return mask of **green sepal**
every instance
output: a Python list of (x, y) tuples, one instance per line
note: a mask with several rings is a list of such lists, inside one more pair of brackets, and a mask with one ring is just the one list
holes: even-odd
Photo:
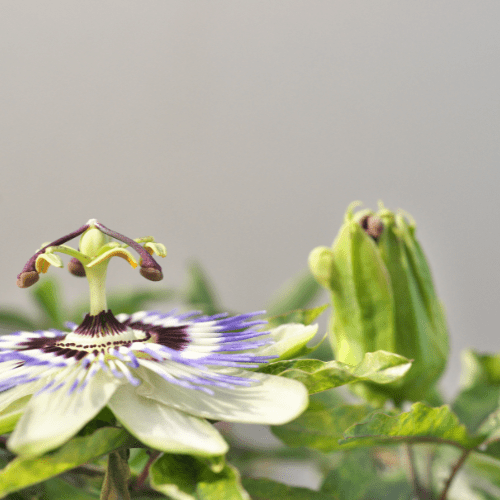
[(436, 296), (427, 262), (406, 220), (400, 215), (395, 215), (383, 208), (379, 214), (384, 224), (384, 229), (378, 241), (378, 248), (390, 276), (393, 293), (395, 320), (395, 351), (414, 360), (412, 368), (405, 379), (405, 386), (396, 399), (406, 399), (417, 400), (423, 398), (428, 390), (440, 376), (445, 368), (449, 349), (446, 325), (441, 305)]

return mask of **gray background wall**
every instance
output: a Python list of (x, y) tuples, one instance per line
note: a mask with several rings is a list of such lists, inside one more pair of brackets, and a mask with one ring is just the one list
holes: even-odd
[[(163, 262), (167, 285), (180, 285), (185, 278), (184, 266), (187, 258), (198, 257), (219, 286), (222, 301), (231, 309), (258, 310), (285, 279), (305, 266), (308, 252), (317, 245), (332, 243), (348, 203), (358, 198), (373, 208), (379, 198), (390, 208), (406, 208), (418, 221), (418, 234), (431, 261), (437, 286), (447, 307), (452, 339), (452, 361), (445, 380), (449, 392), (457, 387), (459, 350), (469, 345), (481, 350), (499, 351), (499, 231), (498, 216), (500, 3), (492, 1), (401, 2), (339, 1), (145, 1), (3, 0), (0, 5), (0, 195), (1, 225), (0, 304), (28, 306), (27, 292), (15, 287), (15, 276), (40, 244), (75, 229), (92, 217), (131, 236), (153, 234), (168, 246), (169, 256)], [(113, 265), (109, 286), (148, 284), (121, 261)], [(87, 291), (84, 283), (60, 271), (69, 302)]]

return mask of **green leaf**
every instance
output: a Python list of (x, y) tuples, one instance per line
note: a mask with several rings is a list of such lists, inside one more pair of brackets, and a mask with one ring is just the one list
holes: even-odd
[(465, 449), (473, 449), (484, 440), (484, 436), (472, 436), (447, 405), (436, 408), (432, 408), (420, 403), (414, 403), (409, 411), (394, 415), (377, 411), (368, 416), (364, 421), (351, 427), (346, 432), (341, 444), (347, 444), (361, 447), (384, 443), (409, 442), (434, 442), (453, 445)]
[(472, 431), (476, 430), (485, 419), (500, 406), (500, 355), (481, 355), (471, 350), (462, 352), (461, 360), (462, 362), (461, 385), (461, 390), (452, 405), (453, 409), (463, 423)]
[(43, 486), (45, 498), (52, 500), (99, 500), (99, 495), (84, 491), (58, 478), (54, 478), (45, 482)]
[(452, 484), (451, 493), (457, 493), (456, 496), (449, 495), (449, 499), (456, 498), (464, 498), (464, 493), (463, 482), (466, 481), (470, 490), (472, 491), (472, 495), (467, 495), (467, 498), (472, 498), (474, 494), (476, 498), (483, 500), (497, 500), (500, 496), (500, 461), (483, 455), (473, 453), (468, 459), (465, 464), (463, 472), (463, 479), (462, 484)]
[(292, 310), (278, 316), (270, 316), (268, 319), (268, 324), (270, 328), (272, 328), (288, 323), (299, 323), (305, 325), (309, 325), (319, 317), (329, 306), (329, 304), (325, 304), (311, 309), (302, 309)]
[(53, 279), (44, 279), (33, 289), (32, 296), (39, 307), (47, 318), (47, 324), (54, 328), (63, 328), (65, 319), (64, 314), (65, 309), (61, 298), (57, 281)]
[[(397, 467), (381, 467), (380, 460), (376, 460), (371, 450), (353, 450), (347, 453), (343, 454), (341, 462), (336, 465), (327, 476), (321, 488), (321, 492), (337, 495), (344, 500), (387, 500), (407, 500), (412, 498), (413, 489), (408, 482), (404, 471)], [(399, 460), (399, 451), (385, 448), (386, 454), (392, 453), (391, 460)]]
[(347, 445), (342, 446), (338, 443), (344, 436), (346, 429), (359, 422), (374, 411), (372, 407), (365, 405), (352, 405), (344, 404), (333, 407), (328, 407), (312, 398), (307, 410), (295, 420), (284, 425), (271, 427), (272, 432), (286, 444), (291, 447), (303, 446), (327, 452), (351, 447)]
[(2, 308), (0, 311), (0, 328), (10, 331), (20, 331), (18, 330), (32, 331), (36, 329), (36, 325), (31, 320), (27, 318), (22, 314), (13, 309), (9, 310)]
[[(303, 272), (286, 282), (272, 298), (267, 308), (268, 316), (280, 316), (289, 311), (305, 308), (315, 300), (322, 291), (322, 288), (308, 270), (304, 270)], [(299, 322), (294, 320), (292, 322)]]
[(366, 353), (358, 366), (352, 366), (336, 361), (323, 362), (319, 360), (307, 359), (275, 362), (267, 365), (260, 370), (264, 373), (283, 376), (297, 380), (305, 384), (311, 394), (354, 382), (369, 381), (381, 384), (389, 383), (404, 376), (411, 366), (411, 361), (399, 355), (382, 351), (378, 351), (374, 353)]
[[(221, 460), (217, 459), (208, 462), (191, 456), (183, 455), (165, 454), (154, 462), (150, 470), (151, 486), (156, 490), (167, 495), (175, 500), (251, 500), (241, 484), (239, 474), (235, 468), (227, 464), (220, 468)], [(219, 473), (214, 470), (221, 469)]]
[(188, 285), (184, 295), (185, 302), (196, 309), (200, 309), (204, 313), (208, 315), (216, 314), (222, 312), (218, 302), (217, 295), (208, 277), (198, 262), (193, 262), (188, 267)]
[(3, 498), (7, 494), (48, 479), (122, 447), (138, 447), (137, 442), (123, 429), (104, 427), (88, 436), (74, 438), (55, 451), (40, 457), (26, 459), (19, 457), (10, 462), (8, 466), (0, 472), (0, 497)]
[(330, 493), (324, 493), (305, 488), (290, 486), (267, 479), (263, 479), (243, 478), (242, 482), (244, 486), (251, 495), (252, 500), (337, 500), (341, 500), (341, 496), (334, 496)]

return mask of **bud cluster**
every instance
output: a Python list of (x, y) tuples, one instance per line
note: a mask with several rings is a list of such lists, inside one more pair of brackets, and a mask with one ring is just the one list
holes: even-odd
[(396, 401), (423, 399), (444, 370), (449, 349), (447, 328), (443, 308), (436, 294), (430, 270), (423, 252), (415, 236), (415, 224), (411, 217), (409, 223), (402, 213), (394, 213), (380, 205), (378, 212), (367, 210), (354, 211), (355, 203), (347, 209), (343, 225), (331, 248), (319, 247), (312, 251), (309, 258), (310, 269), (318, 282), (330, 291), (334, 310), (330, 329), (332, 346), (337, 360), (352, 365), (359, 364), (365, 353), (383, 350), (399, 354), (413, 360), (412, 367), (402, 381), (386, 386), (364, 386), (361, 390), (391, 396)]

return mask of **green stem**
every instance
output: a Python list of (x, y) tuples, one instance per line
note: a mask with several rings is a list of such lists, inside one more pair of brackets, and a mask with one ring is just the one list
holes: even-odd
[(148, 452), (150, 456), (147, 463), (142, 471), (136, 480), (132, 487), (133, 490), (140, 490), (142, 489), (147, 478), (149, 474), (149, 470), (154, 461), (159, 457), (160, 453), (161, 452), (157, 451), (149, 450)]
[(442, 492), (438, 500), (446, 500), (447, 494), (454, 478), (472, 450), (465, 450), (459, 459), (454, 466), (448, 479), (446, 482)]
[(411, 445), (406, 443), (403, 445), (407, 455), (409, 473), (411, 482), (413, 486), (415, 496), (419, 497), (419, 492), (420, 488), (419, 481), (417, 474), (416, 469), (413, 452)]
[(130, 474), (128, 463), (129, 449), (123, 449), (121, 450), (116, 450), (108, 455), (108, 462), (105, 476), (101, 491), (100, 500), (130, 500), (130, 495), (128, 485)]

